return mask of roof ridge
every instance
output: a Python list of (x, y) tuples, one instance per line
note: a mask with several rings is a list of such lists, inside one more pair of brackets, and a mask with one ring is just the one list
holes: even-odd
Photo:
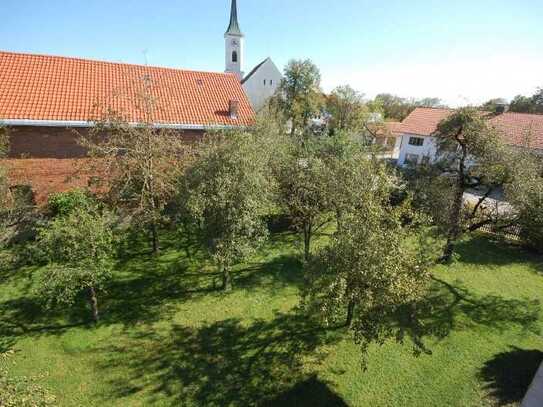
[(269, 60), (271, 61), (271, 57), (267, 56), (263, 61), (258, 64), (242, 79), (241, 83), (243, 84), (263, 65)]
[(194, 73), (207, 74), (226, 76), (233, 76), (237, 79), (234, 73), (225, 72), (207, 71), (161, 66), (140, 64), (131, 63), (127, 62), (111, 61), (88, 58), (45, 54), (26, 52), (22, 52), (6, 51), (0, 50), (0, 54), (21, 56), (36, 57), (67, 60), (74, 61), (89, 62), (112, 65), (116, 65), (143, 68), (161, 69), (166, 70), (186, 72)]

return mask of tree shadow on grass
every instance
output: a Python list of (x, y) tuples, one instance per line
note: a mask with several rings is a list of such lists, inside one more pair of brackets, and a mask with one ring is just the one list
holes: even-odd
[(522, 264), (528, 263), (534, 266), (538, 271), (543, 273), (543, 256), (539, 256), (523, 249), (516, 244), (506, 242), (500, 239), (492, 238), (484, 235), (476, 234), (472, 238), (464, 240), (458, 243), (456, 247), (456, 253), (461, 263), (489, 266), (501, 266), (513, 263)]
[(81, 306), (72, 308), (67, 315), (60, 315), (65, 313), (61, 311), (46, 311), (41, 304), (35, 298), (29, 297), (21, 297), (12, 300), (8, 300), (0, 303), (0, 353), (13, 348), (18, 340), (23, 337), (38, 337), (46, 335), (60, 335), (72, 328), (76, 327), (91, 326), (88, 323), (90, 311)]
[(294, 400), (304, 394), (324, 394), (323, 384), (311, 376), (304, 368), (313, 363), (319, 363), (325, 355), (322, 350), (322, 345), (329, 345), (340, 339), (341, 331), (325, 330), (303, 314), (277, 314), (273, 321), (258, 320), (248, 325), (237, 319), (229, 319), (198, 328), (174, 325), (168, 335), (164, 336), (157, 333), (149, 333), (133, 336), (129, 345), (105, 349), (107, 364), (102, 367), (108, 369), (116, 367), (121, 362), (128, 368), (129, 376), (123, 375), (113, 382), (116, 392), (105, 402), (137, 394), (138, 398), (144, 397), (149, 404), (160, 402), (173, 405), (224, 406), (228, 405), (243, 406), (264, 404), (279, 405), (278, 400)]
[(418, 349), (429, 352), (424, 343), (425, 336), (440, 339), (446, 338), (452, 331), (457, 331), (483, 327), (487, 330), (502, 332), (516, 327), (529, 332), (539, 333), (539, 318), (541, 307), (539, 300), (519, 299), (508, 299), (494, 295), (485, 295), (479, 296), (472, 293), (458, 281), (454, 283), (449, 283), (433, 277), (433, 283), (424, 299), (403, 309), (396, 322), (401, 333), (411, 338)]
[(543, 360), (543, 352), (536, 350), (526, 350), (515, 347), (511, 347), (509, 351), (503, 352), (496, 355), (490, 360), (486, 362), (479, 374), (480, 378), (486, 383), (485, 388), (488, 392), (488, 396), (496, 406), (504, 406), (521, 402), (534, 378)]
[(285, 406), (308, 407), (348, 407), (348, 404), (336, 393), (332, 390), (328, 384), (320, 380), (314, 375), (308, 379), (295, 385), (295, 386), (272, 399), (261, 404), (265, 407), (281, 407)]

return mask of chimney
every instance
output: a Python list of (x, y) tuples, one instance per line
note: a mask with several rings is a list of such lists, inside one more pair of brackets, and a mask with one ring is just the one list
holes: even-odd
[(229, 103), (229, 115), (231, 119), (236, 119), (238, 118), (239, 110), (239, 101), (235, 100), (230, 100)]

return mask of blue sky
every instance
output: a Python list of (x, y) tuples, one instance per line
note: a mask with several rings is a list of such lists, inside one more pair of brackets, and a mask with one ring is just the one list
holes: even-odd
[[(494, 97), (510, 98), (519, 93), (531, 94), (539, 86), (543, 86), (543, 0), (394, 0), (378, 1), (356, 0), (238, 0), (241, 27), (246, 36), (246, 71), (269, 55), (281, 69), (290, 58), (310, 58), (321, 68), (323, 88), (327, 91), (338, 85), (348, 83), (370, 97), (381, 91), (408, 97), (436, 96), (453, 105), (476, 103)], [(224, 69), (223, 34), (228, 24), (229, 0), (1, 0), (2, 22), (0, 26), (0, 49), (135, 63), (143, 63), (146, 49), (149, 64), (199, 70), (220, 71)]]

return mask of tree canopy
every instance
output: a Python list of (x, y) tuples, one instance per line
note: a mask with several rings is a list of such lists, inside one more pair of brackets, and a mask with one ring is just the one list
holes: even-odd
[(99, 321), (98, 298), (98, 292), (105, 288), (112, 275), (113, 233), (109, 213), (100, 211), (97, 207), (90, 208), (84, 207), (73, 210), (64, 216), (59, 216), (40, 229), (37, 242), (46, 264), (39, 277), (37, 292), (50, 308), (56, 305), (73, 305), (81, 294), (86, 295), (92, 311), (92, 317), (95, 322)]
[[(497, 213), (486, 211), (485, 203), (493, 192), (507, 181), (509, 176), (507, 165), (505, 147), (498, 132), (488, 124), (486, 117), (473, 108), (461, 108), (440, 123), (436, 133), (438, 156), (435, 166), (439, 170), (433, 174), (437, 177), (437, 185), (441, 186), (443, 194), (451, 196), (450, 203), (443, 210), (448, 215), (444, 216), (447, 241), (442, 260), (449, 261), (454, 251), (455, 243), (464, 231), (473, 231), (487, 224), (497, 222)], [(484, 189), (482, 197), (470, 209), (464, 206), (464, 193), (468, 190), (474, 188)]]
[(322, 91), (320, 89), (321, 74), (318, 68), (311, 60), (291, 60), (284, 69), (283, 79), (274, 100), (285, 117), (290, 122), (291, 128), (291, 135), (305, 131), (309, 124), (310, 120), (316, 116), (320, 115), (324, 102)]
[(526, 113), (530, 113), (543, 114), (543, 88), (539, 88), (532, 96), (517, 95), (510, 104), (509, 109), (511, 112)]
[(267, 229), (264, 216), (271, 206), (272, 186), (268, 156), (255, 135), (249, 132), (229, 133), (211, 135), (200, 146), (197, 160), (190, 166), (184, 178), (181, 193), (182, 205), (195, 223), (205, 245), (223, 275), (223, 288), (229, 291), (232, 287), (231, 267), (251, 255), (267, 236)]
[(441, 100), (437, 98), (433, 98), (429, 97), (418, 100), (414, 99), (408, 99), (386, 93), (377, 95), (372, 103), (376, 106), (380, 106), (386, 119), (399, 121), (403, 121), (416, 107), (443, 107)]

